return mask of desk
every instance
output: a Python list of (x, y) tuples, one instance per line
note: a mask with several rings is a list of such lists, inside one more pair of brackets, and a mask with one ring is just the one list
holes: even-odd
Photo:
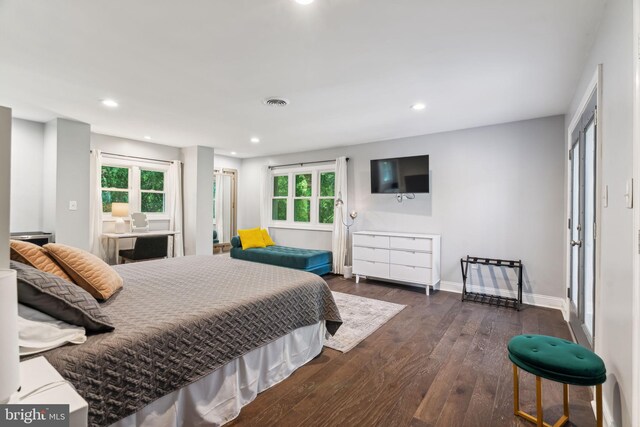
[[(109, 250), (109, 243), (112, 239), (115, 244), (115, 248), (116, 264), (120, 264), (119, 247), (119, 243), (121, 239), (126, 239), (150, 236), (171, 236), (173, 245), (171, 246), (175, 247), (175, 235), (181, 233), (167, 230), (162, 230), (160, 231), (137, 232), (119, 233), (103, 233), (101, 237), (108, 239), (107, 250)], [(173, 254), (168, 254), (169, 258), (173, 256)]]

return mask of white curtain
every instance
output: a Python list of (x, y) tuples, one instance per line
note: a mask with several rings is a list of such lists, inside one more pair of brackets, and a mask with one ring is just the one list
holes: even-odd
[(271, 171), (269, 166), (263, 166), (261, 170), (260, 183), (260, 228), (268, 228), (270, 222), (271, 208), (271, 196), (272, 184)]
[(346, 157), (340, 157), (336, 159), (335, 188), (336, 200), (341, 199), (343, 203), (337, 205), (334, 209), (334, 220), (332, 241), (333, 263), (333, 272), (336, 274), (343, 274), (345, 263), (347, 256), (347, 245), (348, 245), (345, 224), (347, 220), (348, 211), (347, 184), (347, 161)]
[(224, 176), (220, 174), (216, 174), (215, 176), (216, 194), (214, 202), (215, 203), (216, 221), (215, 228), (220, 242), (225, 242), (224, 229), (225, 224), (224, 221), (225, 217), (224, 210), (224, 199), (225, 195), (224, 188)]
[(168, 173), (168, 211), (170, 218), (170, 230), (176, 232), (173, 241), (169, 238), (169, 253), (173, 253), (173, 257), (179, 257), (184, 255), (184, 249), (182, 232), (183, 224), (183, 208), (182, 185), (182, 165), (180, 161), (172, 161)]
[(92, 253), (104, 260), (107, 260), (107, 255), (102, 236), (103, 231), (102, 192), (101, 180), (102, 162), (102, 154), (100, 150), (92, 150), (90, 154), (90, 219), (90, 249)]

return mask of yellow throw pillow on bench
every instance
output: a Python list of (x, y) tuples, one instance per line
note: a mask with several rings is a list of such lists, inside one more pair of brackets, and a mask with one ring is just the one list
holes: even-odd
[(265, 246), (273, 246), (277, 244), (272, 240), (272, 239), (269, 234), (267, 229), (261, 229), (262, 237), (265, 244)]
[(243, 250), (254, 248), (262, 248), (266, 247), (261, 230), (259, 227), (257, 228), (241, 230), (238, 230)]

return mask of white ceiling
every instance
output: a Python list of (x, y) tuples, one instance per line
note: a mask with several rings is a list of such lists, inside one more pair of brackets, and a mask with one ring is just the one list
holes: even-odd
[[(565, 113), (572, 97), (606, 0), (318, 0), (306, 7), (289, 0), (197, 0), (184, 1), (130, 0), (0, 0), (0, 104), (14, 107), (14, 116), (43, 121), (62, 116), (90, 123), (94, 132), (136, 139), (150, 134), (155, 142), (178, 146), (205, 145), (217, 147), (222, 154), (235, 151), (242, 157), (301, 151), (458, 129)], [(260, 102), (271, 95), (289, 98), (292, 104), (284, 108), (267, 107)], [(117, 109), (104, 108), (99, 100), (110, 97), (121, 103)], [(419, 100), (428, 106), (419, 113), (408, 108)], [(258, 145), (248, 142), (253, 135), (262, 139)]]

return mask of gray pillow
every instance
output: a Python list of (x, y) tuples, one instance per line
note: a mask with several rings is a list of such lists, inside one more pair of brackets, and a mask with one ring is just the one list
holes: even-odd
[(44, 272), (16, 261), (11, 261), (10, 268), (16, 270), (18, 285), (18, 299), (20, 303), (40, 311), (53, 317), (73, 325), (82, 326), (89, 332), (106, 332), (115, 330), (111, 320), (102, 310), (98, 302), (86, 291), (77, 285), (67, 281), (58, 276)]

